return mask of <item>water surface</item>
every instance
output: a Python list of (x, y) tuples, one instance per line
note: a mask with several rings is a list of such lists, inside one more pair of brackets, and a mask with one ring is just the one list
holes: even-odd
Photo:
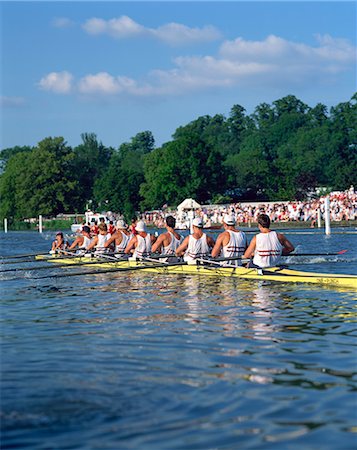
[[(1, 420), (3, 448), (231, 449), (357, 448), (357, 425), (356, 292), (311, 285), (223, 279), (212, 277), (145, 274), (141, 272), (88, 275), (82, 277), (34, 279), (39, 273), (32, 269), (37, 263), (28, 263), (29, 271), (2, 273), (1, 354)], [(356, 260), (357, 236), (353, 234), (338, 234), (327, 236), (316, 234), (288, 234), (301, 252), (328, 252), (348, 248), (348, 252), (341, 258), (304, 258), (292, 267), (326, 272), (357, 273)], [(1, 255), (47, 251), (53, 235), (49, 233), (11, 232), (1, 236)], [(64, 269), (41, 270), (41, 275), (63, 273)], [(0, 271), (12, 266), (2, 265)]]

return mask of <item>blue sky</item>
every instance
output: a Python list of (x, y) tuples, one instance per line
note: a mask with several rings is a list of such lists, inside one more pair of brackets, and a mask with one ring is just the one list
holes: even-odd
[(233, 105), (240, 104), (250, 114), (259, 103), (270, 103), (291, 93), (312, 107), (321, 102), (329, 107), (349, 100), (356, 90), (356, 2), (253, 1), (207, 2), (136, 1), (88, 2), (12, 2), (1, 2), (1, 148), (23, 145), (35, 145), (47, 136), (63, 136), (72, 147), (81, 143), (80, 133), (95, 132), (104, 145), (117, 148), (140, 131), (151, 130), (158, 146), (169, 140), (177, 128), (203, 115), (224, 114), (227, 118)]

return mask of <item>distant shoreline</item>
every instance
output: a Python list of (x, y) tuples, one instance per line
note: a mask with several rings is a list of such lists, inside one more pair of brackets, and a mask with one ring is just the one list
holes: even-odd
[[(316, 230), (320, 229), (323, 231), (325, 227), (324, 221), (322, 219), (321, 223), (321, 227), (319, 228), (317, 226), (311, 227), (311, 221), (305, 221), (276, 222), (272, 222), (270, 228), (277, 231), (281, 230), (296, 229), (303, 229)], [(331, 228), (357, 228), (357, 220), (353, 220), (349, 221), (344, 220), (342, 221), (330, 221)], [(245, 231), (249, 233), (249, 230), (256, 231), (258, 227), (257, 222), (251, 222), (251, 226), (245, 223), (237, 223), (236, 227)], [(220, 232), (224, 231), (223, 227), (217, 230), (203, 229), (208, 232), (212, 231), (216, 231)], [(149, 228), (155, 228), (157, 227), (148, 225)], [(214, 223), (213, 225), (218, 225)]]
[[(316, 224), (315, 227), (311, 227), (311, 221), (291, 221), (287, 222), (271, 222), (271, 228), (275, 230), (300, 229), (306, 229), (315, 230), (319, 229)], [(55, 219), (43, 222), (43, 231), (69, 231), (73, 220), (58, 220)], [(38, 223), (31, 223), (19, 221), (8, 224), (8, 231), (38, 231)], [(352, 220), (348, 221), (345, 220), (341, 221), (331, 221), (331, 228), (357, 228), (357, 220)], [(250, 226), (246, 223), (237, 223), (237, 227), (242, 229), (247, 232), (257, 230), (257, 223), (252, 221)], [(321, 226), (320, 230), (324, 230), (325, 225), (323, 220), (321, 220)], [(207, 229), (207, 232), (217, 231), (219, 232), (223, 231), (223, 228), (216, 230), (211, 230)], [(158, 228), (149, 223), (147, 228)], [(0, 225), (0, 231), (4, 231), (3, 222)], [(214, 225), (220, 225), (215, 223)]]

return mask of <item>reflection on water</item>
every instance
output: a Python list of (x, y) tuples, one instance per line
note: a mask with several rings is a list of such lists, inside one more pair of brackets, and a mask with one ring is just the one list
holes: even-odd
[(8, 282), (2, 293), (2, 393), (1, 411), (2, 443), (4, 448), (143, 448), (147, 449), (252, 448), (326, 448), (326, 436), (328, 432), (330, 448), (354, 448), (356, 440), (355, 412), (356, 408), (356, 293), (309, 286), (223, 279), (217, 277), (160, 275), (128, 272), (124, 274), (107, 274), (44, 280), (22, 279)]

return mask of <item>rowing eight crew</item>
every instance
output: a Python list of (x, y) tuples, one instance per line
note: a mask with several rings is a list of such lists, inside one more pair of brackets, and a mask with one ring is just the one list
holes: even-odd
[(83, 226), (82, 233), (69, 247), (59, 247), (53, 250), (61, 249), (78, 250), (84, 252), (95, 250), (95, 254), (99, 255), (113, 249), (116, 256), (132, 255), (137, 258), (148, 257), (153, 251), (164, 255), (175, 255), (183, 258), (186, 262), (191, 263), (200, 258), (210, 257), (238, 258), (234, 261), (230, 260), (226, 264), (235, 265), (241, 265), (241, 260), (253, 258), (246, 266), (262, 268), (277, 266), (281, 256), (290, 254), (294, 249), (293, 244), (281, 233), (270, 230), (270, 217), (264, 213), (258, 216), (258, 225), (260, 233), (256, 235), (248, 245), (245, 233), (235, 227), (235, 220), (233, 216), (226, 214), (223, 220), (225, 231), (220, 234), (215, 242), (213, 238), (203, 232), (203, 223), (201, 218), (194, 218), (193, 223), (193, 233), (184, 238), (175, 231), (176, 219), (170, 215), (166, 219), (166, 231), (157, 238), (147, 232), (144, 221), (137, 222), (135, 229), (135, 234), (129, 232), (125, 223), (121, 219), (117, 223), (117, 230), (113, 235), (109, 235), (105, 223), (99, 225), (99, 234), (91, 240), (89, 226)]

